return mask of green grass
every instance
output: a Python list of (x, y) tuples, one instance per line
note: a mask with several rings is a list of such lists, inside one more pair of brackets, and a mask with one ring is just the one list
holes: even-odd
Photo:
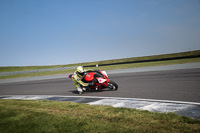
[[(161, 55), (150, 56), (142, 57), (129, 58), (112, 60), (103, 61), (84, 63), (75, 64), (65, 65), (45, 66), (35, 66), (17, 67), (0, 67), (0, 72), (23, 71), (21, 70), (32, 70), (41, 69), (54, 68), (65, 67), (83, 65), (89, 65), (102, 64), (115, 63), (131, 61), (152, 60), (150, 59), (162, 59), (174, 57), (179, 57), (195, 55), (200, 55), (200, 50), (197, 51), (193, 51), (180, 53), (169, 54)], [(115, 65), (101, 66), (97, 68), (95, 67), (90, 67), (94, 69), (107, 70), (119, 69), (132, 68), (141, 67), (156, 66), (165, 65), (180, 64), (189, 63), (200, 62), (200, 57), (195, 58), (182, 59), (163, 61), (149, 62), (137, 63), (123, 64)], [(65, 74), (69, 73), (73, 73), (75, 70), (76, 69), (71, 69), (69, 70), (64, 70), (52, 71), (33, 73), (21, 74), (4, 76), (0, 76), (0, 80), (1, 79), (18, 78), (23, 77), (43, 76), (48, 75)]]
[(177, 53), (168, 54), (158, 55), (151, 56), (137, 57), (128, 58), (120, 59), (107, 60), (101, 61), (92, 62), (80, 63), (75, 64), (61, 65), (45, 66), (24, 66), (8, 67), (0, 67), (0, 72), (6, 72), (19, 71), (32, 70), (41, 69), (56, 68), (65, 67), (76, 66), (83, 65), (81, 66), (93, 65), (100, 64), (117, 63), (121, 62), (136, 61), (146, 60), (159, 59), (163, 59), (175, 57), (192, 56), (196, 56), (198, 55), (199, 57), (200, 53), (200, 50), (196, 50), (198, 51), (193, 51)]
[[(101, 66), (97, 68), (95, 67), (90, 67), (94, 69), (105, 70), (112, 70), (117, 69), (134, 68), (140, 67), (157, 66), (165, 65), (180, 64), (189, 63), (200, 62), (200, 57), (198, 58), (184, 59), (174, 60), (166, 61), (152, 62), (136, 63), (115, 65), (103, 66)], [(21, 74), (16, 75), (0, 76), (0, 79), (19, 78), (22, 77), (26, 77), (41, 76), (50, 75), (63, 74), (67, 74), (72, 73), (76, 70), (75, 69), (71, 69), (69, 70), (53, 71), (33, 73)]]
[(114, 108), (110, 106), (93, 106), (85, 104), (68, 102), (44, 101), (22, 100), (0, 100), (0, 132), (5, 133), (28, 133), (43, 133), (50, 132), (48, 133), (69, 132), (93, 132), (91, 133), (100, 132), (114, 132), (118, 133), (123, 132), (171, 132), (200, 132), (200, 120), (196, 120), (189, 118), (176, 115), (173, 113), (164, 114), (138, 110), (125, 108)]
[(14, 75), (0, 76), (0, 79), (4, 79), (15, 78), (30, 77), (39, 76), (54, 75), (59, 74), (66, 74), (66, 78), (68, 73), (72, 73), (72, 72), (76, 70), (74, 69), (69, 69), (71, 70), (67, 70), (55, 71), (49, 71), (45, 72), (31, 73), (22, 74)]
[[(200, 56), (199, 58), (183, 59), (173, 60), (165, 61), (151, 62), (135, 63), (125, 64), (121, 65), (117, 65), (103, 66), (98, 67), (99, 69), (104, 70), (109, 70), (118, 69), (133, 68), (142, 67), (157, 66), (167, 65), (180, 64), (191, 63), (200, 62)], [(95, 68), (97, 67), (92, 67)]]

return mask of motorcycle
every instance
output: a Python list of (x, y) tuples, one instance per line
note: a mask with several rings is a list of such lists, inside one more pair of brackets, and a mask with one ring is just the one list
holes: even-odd
[[(83, 87), (81, 87), (83, 90), (84, 91), (100, 90), (108, 88), (108, 89), (113, 90), (114, 90), (114, 91), (118, 89), (118, 85), (113, 81), (109, 79), (107, 74), (106, 71), (95, 70), (95, 71), (90, 72), (86, 72), (82, 80), (83, 82), (87, 83), (91, 83), (93, 84), (88, 87), (90, 88), (85, 90), (85, 88)], [(68, 75), (69, 78), (72, 79), (73, 79), (73, 74)]]

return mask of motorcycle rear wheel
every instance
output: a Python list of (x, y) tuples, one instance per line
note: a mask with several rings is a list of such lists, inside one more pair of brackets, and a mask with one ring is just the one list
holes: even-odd
[(118, 89), (118, 85), (113, 81), (111, 79), (108, 83), (108, 88), (110, 88), (112, 90), (117, 90)]

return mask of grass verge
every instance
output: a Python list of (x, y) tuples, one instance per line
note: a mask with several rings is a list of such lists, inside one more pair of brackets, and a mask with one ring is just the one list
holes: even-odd
[(158, 55), (149, 56), (137, 57), (128, 58), (118, 59), (108, 60), (92, 62), (80, 63), (75, 64), (61, 65), (44, 66), (24, 66), (8, 67), (0, 67), (0, 72), (10, 72), (17, 71), (34, 70), (41, 69), (58, 68), (64, 67), (79, 66), (86, 66), (99, 64), (99, 65), (103, 64), (118, 63), (123, 62), (138, 61), (149, 60), (160, 59), (173, 58), (182, 57), (195, 56), (199, 56), (200, 54), (200, 50), (195, 50), (197, 51), (192, 51), (177, 53), (168, 54)]
[[(140, 67), (157, 66), (165, 65), (180, 64), (189, 63), (200, 62), (200, 56), (199, 58), (183, 59), (173, 60), (165, 61), (151, 62), (137, 63), (123, 64), (117, 65), (101, 66), (97, 68), (95, 67), (90, 67), (94, 69), (105, 70), (111, 70), (118, 69), (135, 68)], [(41, 76), (50, 75), (63, 74), (72, 73), (76, 70), (75, 69), (71, 69), (69, 70), (53, 71), (42, 72), (34, 73), (20, 74), (16, 75), (0, 76), (0, 79), (19, 78), (22, 77), (26, 77)]]
[(51, 132), (55, 133), (60, 132), (200, 132), (200, 120), (196, 120), (189, 118), (176, 115), (173, 113), (169, 113), (167, 114), (151, 112), (125, 108), (116, 108), (109, 106), (93, 106), (85, 104), (68, 102), (44, 101), (22, 100), (4, 100), (0, 99), (0, 132), (4, 133), (13, 132), (18, 132), (22, 133), (29, 132), (29, 133), (33, 132), (42, 133)]

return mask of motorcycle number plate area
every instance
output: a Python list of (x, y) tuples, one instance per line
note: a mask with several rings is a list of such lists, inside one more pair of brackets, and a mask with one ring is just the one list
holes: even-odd
[(107, 81), (107, 79), (99, 78), (97, 78), (97, 79), (99, 83), (103, 83)]

